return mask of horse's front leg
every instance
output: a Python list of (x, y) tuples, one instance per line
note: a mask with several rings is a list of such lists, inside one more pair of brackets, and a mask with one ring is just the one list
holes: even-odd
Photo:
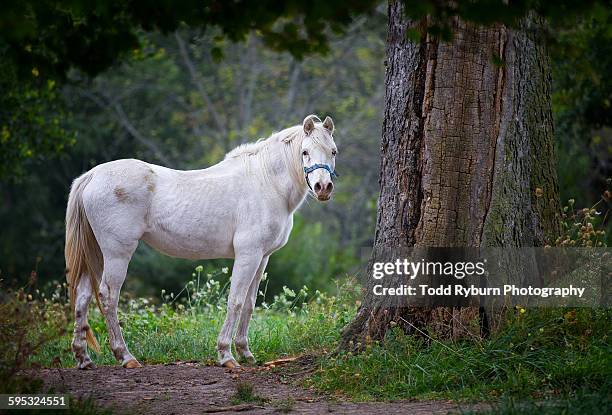
[(269, 256), (265, 256), (262, 260), (258, 269), (249, 287), (249, 289), (240, 317), (236, 333), (235, 344), (238, 356), (244, 358), (249, 364), (255, 364), (256, 360), (249, 348), (248, 341), (248, 331), (251, 318), (256, 302), (259, 285), (262, 276), (267, 265)]
[(217, 346), (219, 357), (219, 365), (229, 367), (238, 367), (239, 365), (231, 353), (231, 344), (235, 325), (237, 320), (241, 313), (246, 301), (250, 285), (262, 261), (262, 255), (253, 253), (245, 254), (238, 254), (237, 252), (232, 271), (230, 290), (227, 307), (227, 315), (218, 338)]

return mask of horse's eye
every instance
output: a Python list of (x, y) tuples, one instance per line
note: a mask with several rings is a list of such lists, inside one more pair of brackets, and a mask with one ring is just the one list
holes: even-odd
[(334, 150), (332, 152), (332, 156), (336, 156), (337, 152), (338, 151)]
[(302, 153), (303, 156), (308, 156), (308, 154), (309, 154), (307, 150), (304, 150)]

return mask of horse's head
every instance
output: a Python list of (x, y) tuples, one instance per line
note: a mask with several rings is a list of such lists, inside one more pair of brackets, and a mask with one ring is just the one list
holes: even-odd
[(333, 120), (328, 115), (322, 123), (319, 118), (313, 115), (309, 115), (303, 122), (303, 126), (305, 137), (303, 141), (301, 150), (303, 167), (306, 181), (310, 189), (319, 201), (325, 201), (329, 200), (333, 191), (333, 178), (337, 176), (335, 169), (335, 160), (337, 152), (337, 148), (333, 139), (334, 125)]

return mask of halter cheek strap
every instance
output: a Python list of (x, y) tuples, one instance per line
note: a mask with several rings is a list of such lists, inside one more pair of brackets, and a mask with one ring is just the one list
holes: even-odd
[(304, 171), (305, 177), (308, 187), (312, 190), (313, 190), (311, 185), (309, 181), (308, 175), (312, 172), (318, 169), (324, 169), (328, 171), (329, 172), (332, 179), (332, 181), (335, 176), (335, 178), (339, 177), (339, 176), (336, 171), (332, 169), (329, 165), (325, 164), (313, 164), (312, 166), (308, 167), (304, 167)]

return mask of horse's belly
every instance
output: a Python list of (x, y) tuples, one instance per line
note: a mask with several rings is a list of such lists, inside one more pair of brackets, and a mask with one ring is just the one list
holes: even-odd
[(218, 237), (207, 237), (199, 235), (179, 235), (163, 230), (145, 233), (142, 238), (146, 243), (155, 249), (167, 255), (180, 258), (194, 259), (234, 258), (234, 253), (231, 238)]

